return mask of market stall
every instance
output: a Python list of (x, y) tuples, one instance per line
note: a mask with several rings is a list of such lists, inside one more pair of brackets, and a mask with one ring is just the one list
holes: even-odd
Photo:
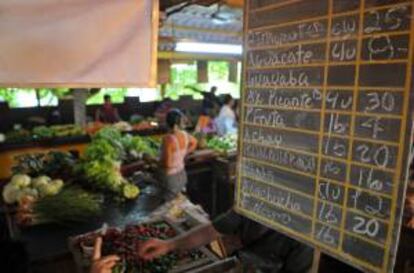
[[(56, 263), (57, 260), (68, 259), (70, 251), (74, 249), (67, 241), (69, 237), (77, 236), (101, 228), (103, 224), (121, 229), (130, 224), (145, 222), (157, 215), (164, 216), (168, 214), (168, 205), (163, 205), (158, 181), (156, 181), (156, 167), (153, 162), (159, 152), (159, 137), (124, 133), (114, 126), (106, 126), (87, 138), (87, 142), (81, 144), (83, 150), (79, 153), (72, 153), (76, 145), (68, 145), (70, 153), (60, 149), (46, 149), (40, 146), (36, 149), (22, 149), (20, 154), (14, 157), (9, 172), (13, 174), (3, 185), (3, 212), (6, 217), (9, 232), (11, 237), (25, 242), (32, 264), (40, 266)], [(186, 167), (189, 179), (187, 194), (192, 202), (187, 201), (185, 208), (176, 213), (186, 216), (179, 220), (177, 225), (187, 229), (199, 223), (207, 221), (210, 216), (216, 215), (214, 206), (231, 197), (231, 190), (222, 191), (222, 185), (227, 178), (215, 175), (222, 165), (228, 165), (228, 172), (234, 173), (234, 150), (236, 146), (236, 138), (218, 138), (214, 136), (204, 136), (204, 140), (200, 141), (203, 145), (186, 159)], [(198, 215), (189, 211), (194, 210), (195, 204), (199, 204)], [(44, 145), (52, 146), (45, 140)]]

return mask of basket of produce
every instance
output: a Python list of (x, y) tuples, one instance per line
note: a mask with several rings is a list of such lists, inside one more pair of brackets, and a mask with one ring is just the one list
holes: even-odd
[(196, 268), (211, 264), (219, 259), (206, 248), (201, 248), (196, 250), (181, 252), (173, 252), (151, 261), (144, 261), (140, 259), (136, 253), (139, 245), (144, 241), (150, 238), (169, 239), (178, 235), (181, 231), (171, 223), (165, 220), (161, 220), (151, 222), (128, 226), (121, 230), (114, 228), (110, 228), (102, 235), (102, 230), (71, 238), (69, 241), (69, 246), (74, 256), (76, 262), (86, 273), (89, 263), (91, 250), (85, 245), (90, 247), (97, 236), (103, 236), (102, 255), (107, 255), (116, 254), (121, 258), (121, 262), (115, 267), (114, 272), (157, 273), (161, 273), (172, 272), (176, 273), (183, 272), (188, 272)]

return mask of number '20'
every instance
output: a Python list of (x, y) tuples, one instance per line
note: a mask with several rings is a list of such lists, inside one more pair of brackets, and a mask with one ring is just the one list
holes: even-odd
[(378, 220), (374, 219), (368, 219), (368, 220), (362, 217), (358, 216), (354, 216), (354, 220), (357, 222), (354, 226), (352, 231), (358, 234), (366, 235), (370, 237), (375, 237), (378, 235), (379, 229), (379, 224)]

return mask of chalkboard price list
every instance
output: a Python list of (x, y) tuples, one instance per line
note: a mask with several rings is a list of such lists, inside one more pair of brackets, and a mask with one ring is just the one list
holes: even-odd
[(324, 0), (283, 1), (249, 0), (246, 7), (244, 69), (245, 80), (242, 94), (239, 171), (236, 199), (238, 212), (304, 242), (315, 246), (355, 266), (371, 272), (389, 272), (393, 266), (401, 212), (401, 194), (405, 188), (405, 173), (409, 132), (411, 127), (410, 115), (411, 73), (413, 44), (411, 15), (413, 7), (411, 1), (354, 0), (350, 1)]

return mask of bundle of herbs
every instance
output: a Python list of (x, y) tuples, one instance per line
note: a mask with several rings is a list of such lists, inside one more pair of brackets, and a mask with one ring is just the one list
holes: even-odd
[(63, 224), (67, 224), (90, 221), (91, 218), (99, 215), (102, 211), (102, 203), (103, 201), (102, 196), (88, 192), (76, 186), (65, 187), (58, 195), (44, 197), (33, 204), (33, 213), (35, 222), (53, 222)]

